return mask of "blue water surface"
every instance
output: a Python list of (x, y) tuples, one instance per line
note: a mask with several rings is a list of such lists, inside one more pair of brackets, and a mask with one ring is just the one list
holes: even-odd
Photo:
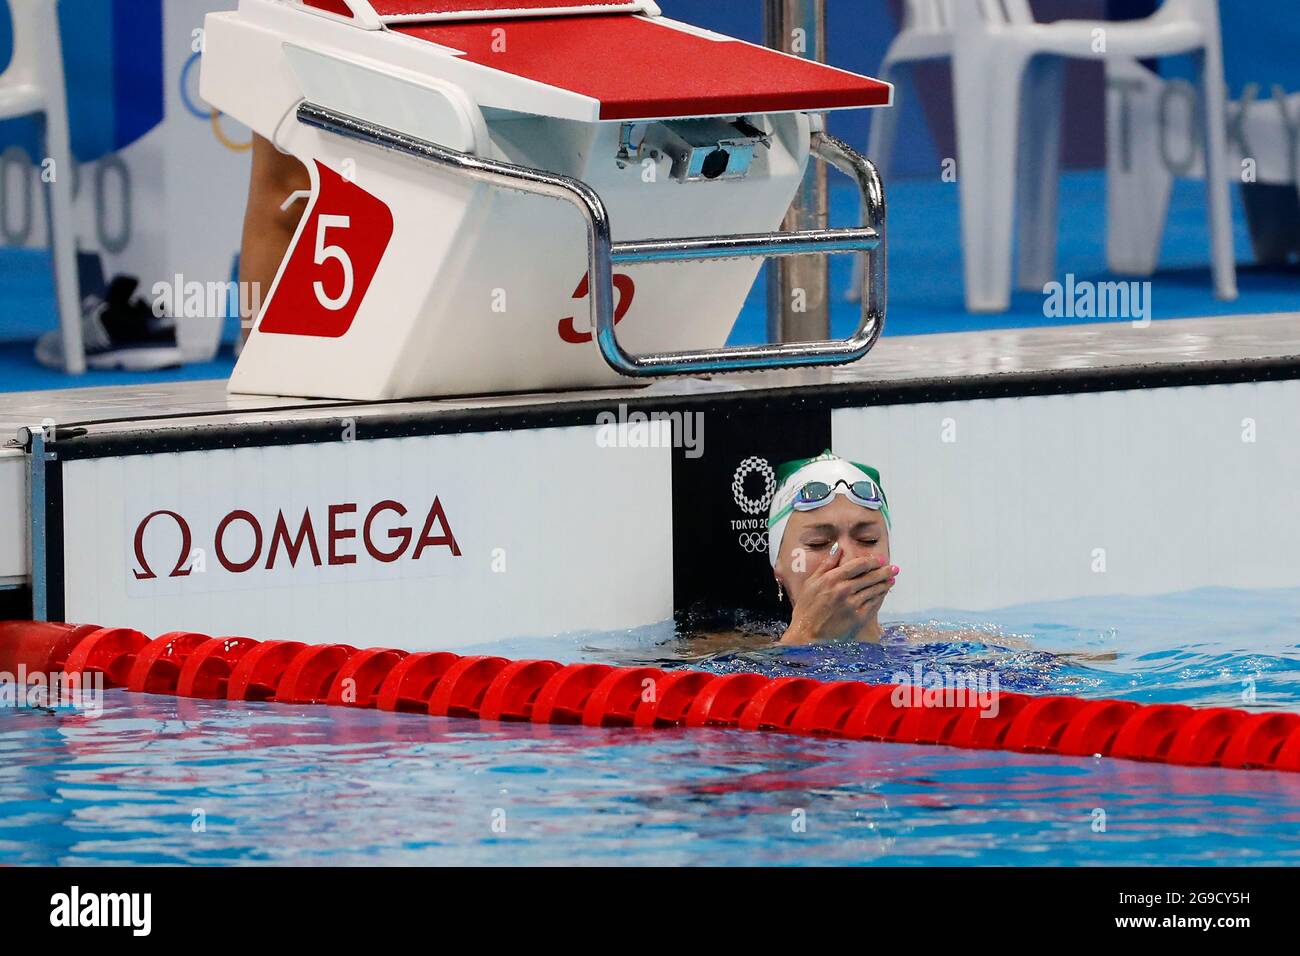
[[(659, 865), (820, 864), (1284, 864), (1300, 862), (1300, 775), (815, 739), (735, 731), (544, 727), (316, 707), (195, 701), (108, 691), (102, 717), (12, 709), (0, 713), (0, 860), (29, 864), (655, 864)], [(708, 653), (667, 625), (628, 632), (555, 636), (484, 644), (476, 652), (785, 674), (881, 682), (916, 666), (997, 674), (1003, 689), (1266, 709), (1300, 710), (1300, 591), (1205, 590), (1171, 596), (1059, 602), (974, 614), (945, 611), (909, 617), (913, 642), (888, 648), (843, 646)], [(357, 635), (355, 644), (383, 644), (379, 635)]]

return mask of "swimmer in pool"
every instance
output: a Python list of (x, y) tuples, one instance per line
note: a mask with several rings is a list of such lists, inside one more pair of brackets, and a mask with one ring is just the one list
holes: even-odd
[(879, 471), (841, 458), (828, 451), (815, 457), (786, 463), (777, 470), (777, 487), (770, 505), (768, 524), (769, 558), (779, 597), (791, 603), (790, 624), (774, 622), (746, 623), (736, 627), (684, 628), (690, 644), (680, 650), (687, 658), (705, 658), (720, 654), (760, 650), (775, 644), (789, 646), (841, 641), (900, 643), (925, 639), (926, 635), (903, 624), (882, 628), (878, 615), (900, 569), (890, 562), (890, 514)]
[[(721, 654), (743, 653), (779, 645), (790, 646), (849, 641), (867, 643), (912, 644), (967, 642), (995, 645), (1004, 649), (1032, 649), (1024, 637), (961, 627), (950, 629), (924, 624), (894, 623), (885, 628), (879, 620), (880, 610), (900, 571), (890, 560), (891, 517), (879, 471), (826, 452), (815, 457), (780, 466), (768, 519), (769, 559), (779, 596), (791, 602), (790, 623), (777, 633), (765, 627), (689, 632), (689, 646), (680, 650), (682, 659), (705, 659)], [(1055, 656), (1086, 662), (1113, 660), (1113, 653), (1063, 652)]]
[(778, 486), (772, 500), (768, 523), (769, 557), (780, 595), (788, 596), (792, 606), (791, 622), (778, 642), (786, 646), (826, 641), (851, 640), (879, 643), (884, 632), (877, 616), (901, 569), (890, 562), (890, 514), (878, 470), (843, 459), (828, 451), (813, 458), (789, 463), (778, 470)]
[[(933, 640), (989, 642), (990, 633), (966, 629), (945, 631), (926, 626), (896, 624), (884, 629), (877, 616), (901, 569), (890, 558), (891, 515), (878, 470), (825, 452), (814, 458), (789, 463), (778, 470), (778, 486), (772, 500), (768, 524), (769, 557), (780, 594), (788, 595), (792, 606), (791, 621), (778, 643), (786, 646), (832, 641), (925, 643)], [(1030, 645), (1021, 637), (998, 634), (995, 643), (1004, 648), (1026, 649)], [(1082, 661), (1113, 660), (1113, 654), (1062, 653), (1057, 656)]]

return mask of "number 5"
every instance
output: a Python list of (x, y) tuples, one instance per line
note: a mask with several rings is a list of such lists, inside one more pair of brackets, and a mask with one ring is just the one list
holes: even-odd
[(321, 306), (330, 311), (339, 311), (347, 305), (352, 296), (354, 287), (354, 272), (352, 263), (346, 252), (340, 245), (325, 245), (327, 231), (332, 228), (346, 229), (350, 227), (350, 217), (337, 215), (321, 215), (318, 220), (315, 248), (315, 265), (322, 265), (332, 259), (338, 261), (343, 271), (343, 290), (336, 299), (328, 296), (321, 281), (314, 281), (313, 288), (317, 299)]

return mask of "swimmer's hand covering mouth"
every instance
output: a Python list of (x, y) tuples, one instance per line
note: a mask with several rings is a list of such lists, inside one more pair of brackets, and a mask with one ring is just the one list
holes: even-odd
[(801, 595), (794, 605), (791, 623), (778, 643), (790, 645), (853, 639), (869, 642), (879, 642), (883, 633), (877, 617), (880, 606), (893, 585), (898, 569), (880, 555), (872, 554), (846, 560), (844, 549), (831, 550), (826, 560), (805, 579)]

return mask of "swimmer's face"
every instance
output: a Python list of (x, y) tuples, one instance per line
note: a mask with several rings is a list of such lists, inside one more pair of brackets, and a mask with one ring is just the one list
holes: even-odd
[(784, 535), (775, 571), (778, 578), (793, 604), (797, 604), (807, 578), (830, 559), (831, 546), (837, 543), (844, 552), (842, 563), (857, 558), (873, 555), (888, 562), (890, 557), (888, 531), (883, 516), (878, 512), (861, 507), (842, 495), (836, 495), (831, 503), (812, 511), (795, 511), (791, 516)]

